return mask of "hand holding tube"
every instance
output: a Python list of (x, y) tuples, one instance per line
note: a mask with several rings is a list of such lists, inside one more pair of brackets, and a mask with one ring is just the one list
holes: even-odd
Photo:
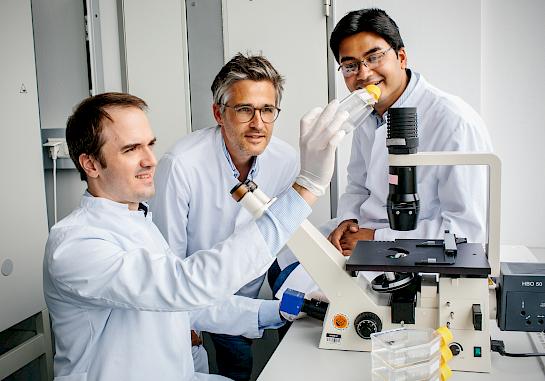
[(317, 108), (311, 110), (304, 115), (300, 123), (300, 150), (301, 170), (295, 181), (299, 185), (305, 188), (317, 197), (322, 196), (330, 182), (334, 169), (335, 149), (345, 135), (345, 131), (340, 128), (347, 119), (349, 115), (347, 112), (338, 110), (339, 102), (334, 100), (327, 105), (325, 109)]

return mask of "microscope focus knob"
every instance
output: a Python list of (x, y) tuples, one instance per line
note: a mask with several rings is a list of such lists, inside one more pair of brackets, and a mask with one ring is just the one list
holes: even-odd
[(375, 314), (371, 312), (364, 312), (359, 314), (356, 318), (354, 322), (354, 326), (358, 335), (364, 339), (369, 339), (372, 333), (380, 332), (382, 329), (382, 323), (380, 318)]
[(462, 346), (458, 343), (454, 342), (449, 345), (449, 348), (454, 356), (458, 356), (463, 350)]

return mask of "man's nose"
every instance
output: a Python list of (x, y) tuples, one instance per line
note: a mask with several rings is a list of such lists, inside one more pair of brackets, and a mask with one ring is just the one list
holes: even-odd
[(250, 126), (257, 129), (262, 129), (264, 126), (264, 122), (262, 121), (261, 114), (261, 110), (255, 109), (254, 114), (251, 120), (250, 121)]
[(157, 164), (157, 160), (155, 155), (151, 147), (146, 147), (144, 150), (144, 155), (141, 161), (141, 166), (144, 167), (155, 167)]
[(358, 73), (357, 71), (356, 78), (359, 80), (365, 80), (371, 75), (372, 71), (372, 70), (366, 67), (363, 63), (360, 63)]

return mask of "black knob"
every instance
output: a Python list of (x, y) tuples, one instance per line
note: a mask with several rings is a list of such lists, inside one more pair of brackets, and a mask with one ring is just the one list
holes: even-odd
[(454, 357), (460, 354), (463, 350), (463, 349), (460, 344), (454, 342), (449, 345), (449, 349), (450, 349)]
[(380, 332), (382, 328), (382, 323), (380, 318), (375, 314), (371, 312), (363, 312), (358, 315), (355, 320), (354, 324), (357, 334), (364, 339), (369, 339), (372, 333)]

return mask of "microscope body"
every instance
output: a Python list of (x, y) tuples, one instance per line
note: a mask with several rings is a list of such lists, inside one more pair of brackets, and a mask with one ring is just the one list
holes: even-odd
[[(441, 275), (433, 265), (419, 265), (425, 273), (440, 274), (419, 276), (416, 281), (418, 286), (414, 292), (414, 299), (403, 302), (405, 307), (393, 309), (389, 294), (376, 292), (372, 289), (370, 280), (345, 257), (306, 219), (301, 226), (291, 238), (287, 244), (297, 258), (328, 299), (329, 303), (325, 317), (319, 347), (325, 349), (371, 351), (371, 333), (400, 327), (435, 328), (446, 325), (453, 331), (454, 339), (450, 346), (454, 356), (449, 365), (453, 370), (491, 372), (490, 347), (490, 325), (491, 311), (495, 312), (495, 307), (491, 305), (489, 274), (499, 274), (499, 212), (493, 208), (499, 207), (500, 160), (494, 155), (453, 152), (389, 155), (390, 166), (449, 165), (489, 165), (490, 204), (489, 213), (490, 219), (488, 253), (484, 252), (481, 244), (468, 244), (460, 245), (459, 257), (478, 257), (480, 262), (468, 273), (449, 265), (442, 266), (454, 269)], [(254, 196), (252, 191), (238, 192), (236, 199), (246, 205), (256, 218), (261, 215), (270, 201), (262, 193)], [(394, 259), (383, 256), (385, 262), (374, 267), (373, 271), (414, 272), (416, 268), (393, 265), (388, 260)], [(388, 248), (408, 245), (410, 252), (412, 243), (383, 242)], [(372, 244), (382, 244), (375, 241), (360, 241), (357, 246)], [(443, 249), (439, 246), (439, 253), (435, 257), (442, 255)]]

